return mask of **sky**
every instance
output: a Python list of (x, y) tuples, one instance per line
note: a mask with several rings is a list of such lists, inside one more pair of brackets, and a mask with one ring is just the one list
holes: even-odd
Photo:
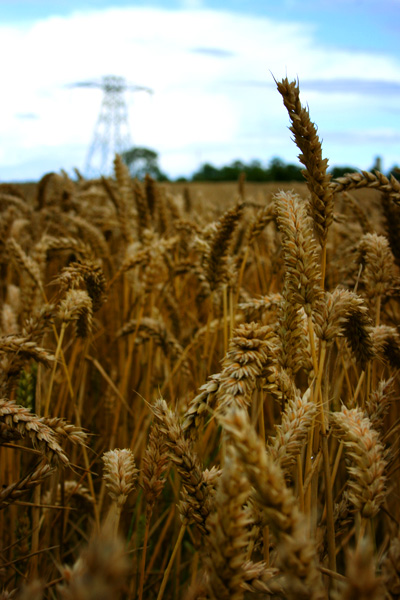
[[(273, 79), (299, 80), (301, 104), (307, 105), (322, 142), (323, 155), (332, 167), (345, 165), (369, 170), (380, 155), (384, 173), (400, 162), (400, 0), (241, 0), (156, 0), (152, 1), (98, 0), (0, 0), (0, 181), (36, 180), (48, 172), (63, 169), (72, 176), (74, 167), (85, 173), (103, 99), (103, 76), (121, 76), (130, 84), (151, 89), (153, 93), (130, 89), (121, 96), (127, 107), (130, 145), (150, 148), (159, 153), (159, 165), (170, 177), (189, 176), (206, 161), (220, 167), (239, 159), (246, 163), (256, 159), (266, 166), (274, 156), (298, 165), (298, 151), (290, 135), (288, 116)], [(101, 156), (95, 150), (91, 160), (92, 171), (99, 167)]]

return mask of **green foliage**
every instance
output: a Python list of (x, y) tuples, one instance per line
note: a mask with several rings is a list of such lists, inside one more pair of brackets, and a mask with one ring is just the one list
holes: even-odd
[(394, 165), (387, 174), (387, 176), (389, 179), (391, 175), (392, 176), (396, 178), (398, 180), (400, 180), (400, 168), (398, 165)]
[(270, 181), (304, 181), (304, 177), (302, 173), (303, 169), (299, 166), (291, 164), (285, 164), (280, 158), (275, 158), (271, 160), (268, 171), (269, 171), (271, 177)]
[[(229, 164), (219, 168), (207, 162), (202, 165), (199, 170), (188, 177), (181, 176), (174, 180), (183, 183), (188, 181), (201, 182), (222, 182), (237, 181), (242, 173), (246, 175), (246, 180), (252, 182), (305, 182), (302, 166), (283, 162), (279, 157), (274, 157), (267, 166), (263, 166), (260, 160), (254, 159), (247, 164), (240, 160), (236, 160)], [(142, 181), (147, 173), (155, 180), (161, 182), (170, 180), (168, 176), (161, 170), (158, 164), (159, 156), (157, 152), (151, 149), (143, 147), (133, 147), (122, 154), (122, 158), (128, 167), (132, 176)], [(330, 167), (329, 172), (334, 180), (349, 173), (354, 173), (360, 169), (348, 165), (340, 166)], [(386, 176), (394, 175), (399, 180), (400, 167), (394, 166)]]
[(30, 370), (23, 370), (20, 375), (16, 392), (16, 399), (19, 404), (34, 411), (35, 407), (36, 384), (37, 374), (37, 364), (33, 363), (31, 366)]
[(142, 147), (133, 147), (122, 154), (122, 158), (130, 170), (132, 177), (135, 177), (142, 181), (147, 174), (157, 181), (168, 181), (167, 175), (160, 170), (158, 163), (158, 153), (150, 149)]
[(275, 158), (270, 161), (269, 165), (265, 168), (259, 160), (253, 160), (248, 165), (239, 160), (234, 161), (229, 165), (217, 168), (209, 163), (205, 163), (192, 177), (192, 181), (236, 181), (239, 177), (241, 173), (245, 173), (247, 181), (261, 182), (278, 181), (304, 181), (301, 167), (291, 164), (285, 164), (280, 158)]
[(336, 166), (332, 168), (328, 171), (331, 173), (333, 179), (344, 176), (349, 173), (353, 173), (357, 171), (358, 171), (358, 169), (354, 167), (350, 166)]

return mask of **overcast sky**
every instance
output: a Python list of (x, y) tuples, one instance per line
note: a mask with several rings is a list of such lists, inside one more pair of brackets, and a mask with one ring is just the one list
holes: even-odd
[(297, 149), (290, 137), (288, 116), (272, 78), (299, 78), (302, 104), (307, 104), (323, 142), (323, 153), (331, 165), (349, 165), (364, 169), (371, 167), (377, 154), (383, 157), (383, 171), (400, 162), (400, 0), (195, 0), (160, 0), (152, 2), (51, 0), (0, 1), (0, 181), (36, 179), (49, 171), (63, 168), (71, 174), (73, 166), (83, 169), (102, 102), (101, 88), (68, 87), (75, 82), (96, 81), (109, 74), (124, 77), (129, 82), (155, 90), (153, 96), (144, 92), (126, 93), (132, 143), (157, 150), (161, 168), (171, 176), (189, 175), (205, 161), (220, 166), (238, 159), (246, 162), (258, 158), (265, 165), (275, 156), (297, 164)]

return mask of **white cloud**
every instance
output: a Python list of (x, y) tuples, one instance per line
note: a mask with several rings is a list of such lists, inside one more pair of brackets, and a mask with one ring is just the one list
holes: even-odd
[[(77, 12), (68, 17), (53, 17), (21, 28), (0, 26), (0, 55), (9, 57), (2, 64), (2, 80), (7, 83), (0, 96), (0, 136), (3, 141), (0, 157), (2, 166), (26, 162), (37, 156), (39, 147), (58, 149), (56, 154), (62, 157), (62, 147), (69, 164), (73, 147), (76, 154), (75, 164), (81, 167), (101, 103), (101, 91), (94, 89), (69, 89), (63, 86), (69, 83), (101, 77), (107, 74), (121, 75), (134, 82), (155, 89), (153, 98), (139, 93), (127, 96), (134, 143), (153, 147), (161, 152), (163, 167), (173, 174), (188, 172), (196, 167), (199, 156), (207, 161), (206, 151), (227, 159), (254, 157), (269, 159), (283, 145), (288, 155), (291, 142), (286, 128), (288, 119), (280, 97), (274, 86), (270, 70), (277, 79), (286, 76), (305, 80), (358, 78), (400, 81), (400, 63), (388, 56), (328, 49), (317, 43), (314, 27), (292, 23), (276, 22), (265, 18), (201, 9), (202, 2), (188, 0), (182, 3), (184, 10), (170, 10), (143, 8), (112, 9), (93, 12)], [(360, 106), (360, 94), (349, 97), (309, 89), (302, 92), (302, 101), (310, 103), (310, 112), (322, 133), (332, 117), (340, 130), (344, 129), (352, 114), (368, 110), (368, 100), (364, 98)], [(37, 114), (37, 119), (20, 119), (17, 114)], [(258, 87), (238, 84), (251, 81), (267, 84)], [(280, 136), (284, 140), (281, 145), (273, 142)], [(298, 154), (292, 149), (292, 161)]]

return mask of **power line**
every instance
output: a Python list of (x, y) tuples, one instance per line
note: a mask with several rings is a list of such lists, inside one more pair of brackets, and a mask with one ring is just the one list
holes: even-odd
[(103, 98), (91, 143), (89, 147), (85, 163), (84, 171), (87, 176), (97, 176), (101, 174), (107, 174), (111, 172), (115, 153), (121, 154), (132, 147), (132, 143), (129, 126), (127, 105), (124, 94), (128, 91), (134, 92), (143, 91), (152, 95), (153, 91), (149, 88), (126, 82), (125, 78), (112, 75), (108, 75), (99, 80), (82, 81), (73, 83), (68, 87), (95, 88), (103, 90)]

